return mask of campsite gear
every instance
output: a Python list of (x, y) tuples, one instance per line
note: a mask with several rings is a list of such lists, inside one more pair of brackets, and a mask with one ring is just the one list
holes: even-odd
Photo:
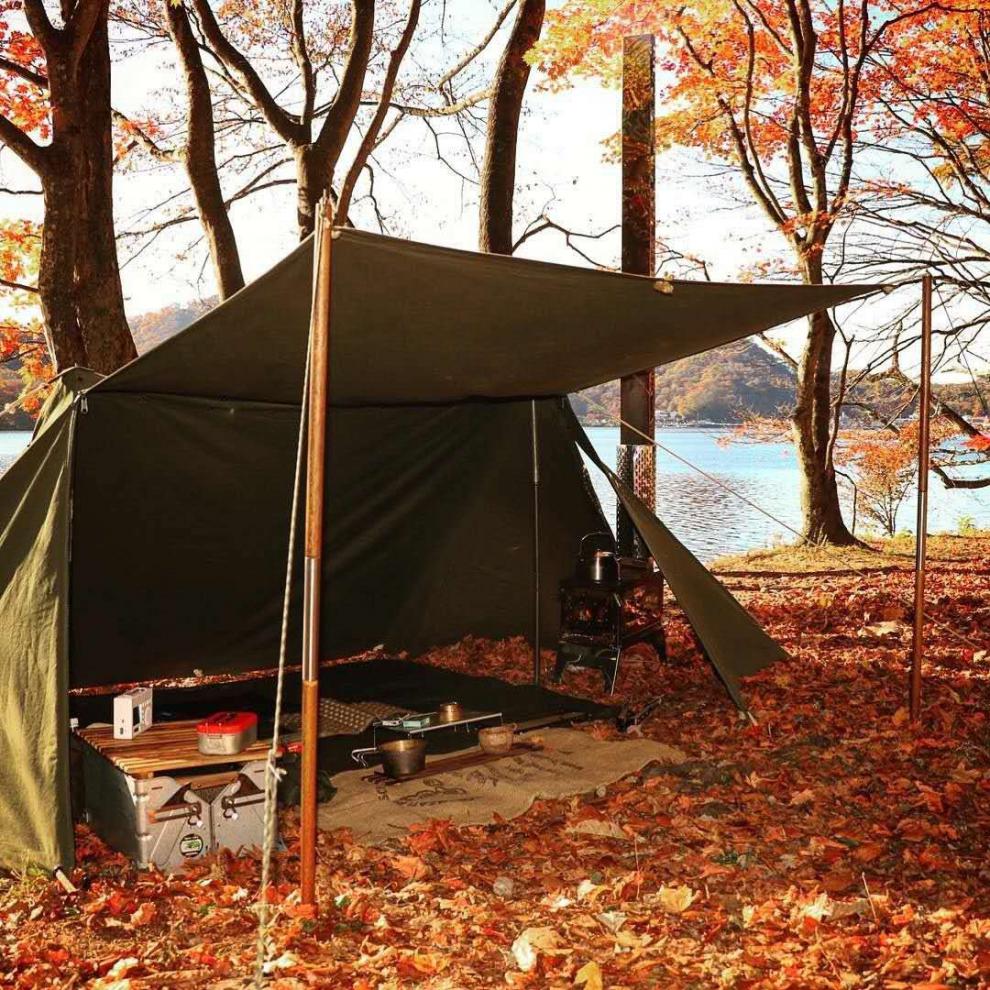
[(113, 717), (114, 737), (120, 739), (130, 739), (153, 724), (153, 690), (149, 688), (135, 690), (129, 693), (115, 696), (113, 700)]
[(539, 420), (536, 399), (530, 401), (530, 411), (532, 466), (533, 518), (532, 539), (533, 577), (533, 636), (532, 647), (533, 685), (540, 685), (542, 678), (541, 649), (541, 603), (542, 587), (541, 576), (540, 495), (540, 467)]
[(592, 582), (598, 584), (612, 584), (619, 580), (619, 566), (615, 551), (615, 541), (611, 534), (602, 532), (588, 533), (581, 540), (579, 555), (575, 574), (578, 580)]
[[(678, 749), (644, 738), (604, 742), (581, 730), (553, 729), (541, 732), (542, 746), (518, 743), (508, 755), (489, 755), (474, 749), (430, 759), (424, 771), (399, 783), (358, 769), (336, 775), (337, 793), (334, 800), (320, 807), (320, 829), (350, 828), (357, 842), (394, 847), (396, 833), (416, 823), (442, 817), (458, 825), (489, 825), (496, 817), (515, 818), (527, 811), (537, 801), (588, 794), (650, 766), (683, 764), (687, 755)], [(513, 866), (512, 857), (501, 869), (494, 863), (488, 879)], [(521, 848), (514, 859), (519, 862), (525, 853)], [(627, 852), (633, 857), (632, 842)], [(574, 822), (564, 830), (570, 832)]]
[(647, 643), (653, 646), (661, 659), (666, 658), (666, 642), (662, 624), (663, 598), (663, 577), (652, 562), (622, 557), (617, 563), (620, 572), (614, 581), (598, 581), (579, 564), (578, 571), (590, 576), (563, 579), (560, 584), (560, 636), (553, 676), (554, 683), (559, 683), (566, 669), (594, 668), (601, 671), (605, 689), (613, 694), (623, 650), (637, 643)]
[[(333, 230), (332, 337), (327, 507), (334, 526), (324, 536), (321, 656), (347, 656), (381, 642), (390, 652), (418, 650), (471, 635), (498, 639), (528, 631), (533, 617), (532, 582), (520, 579), (520, 551), (531, 539), (532, 401), (537, 401), (541, 501), (541, 572), (567, 574), (580, 535), (606, 526), (575, 445), (604, 473), (629, 513), (737, 706), (745, 707), (738, 681), (786, 654), (596, 455), (566, 401), (571, 392), (718, 346), (877, 290), (877, 286), (734, 285), (670, 280), (658, 292), (652, 279), (412, 243), (347, 228)], [(174, 337), (106, 378), (73, 368), (54, 381), (30, 446), (0, 479), (0, 681), (8, 707), (31, 699), (31, 719), (0, 719), (0, 866), (72, 866), (74, 853), (68, 794), (65, 690), (132, 681), (136, 658), (147, 680), (189, 676), (193, 662), (209, 676), (270, 668), (279, 654), (279, 624), (313, 281), (312, 241), (305, 241), (276, 267)], [(541, 632), (545, 641), (558, 637), (555, 580), (542, 583)], [(301, 596), (295, 595), (290, 628), (299, 631)], [(300, 655), (297, 634), (288, 653)]]
[(386, 775), (393, 779), (401, 779), (421, 771), (425, 765), (426, 743), (423, 739), (402, 739), (383, 743), (377, 748), (382, 758), (382, 764)]
[[(319, 671), (321, 648), (325, 482), (328, 423), (327, 411), (330, 365), (332, 206), (325, 196), (319, 203), (313, 255), (314, 279), (308, 339), (307, 369), (303, 404), (308, 408), (299, 430), (307, 439), (303, 588), (302, 649), (302, 751), (300, 773), (300, 897), (304, 905), (315, 905), (318, 784), (317, 746), (319, 735)], [(286, 587), (291, 586), (291, 574), (286, 575)]]
[(409, 736), (421, 736), (427, 733), (445, 730), (472, 729), (482, 722), (497, 720), (501, 720), (502, 712), (481, 712), (464, 709), (458, 702), (456, 710), (450, 709), (446, 720), (440, 718), (438, 713), (431, 713), (426, 724), (418, 727), (402, 725), (395, 727), (389, 727), (394, 731), (400, 731)]
[[(368, 747), (361, 747), (351, 750), (350, 757), (362, 767), (366, 767), (378, 757), (382, 745), (396, 737), (411, 739), (424, 739), (431, 733), (458, 734), (461, 730), (471, 731), (485, 722), (495, 721), (502, 722), (502, 712), (478, 712), (466, 710), (459, 703), (455, 703), (461, 710), (458, 720), (444, 722), (439, 719), (436, 711), (423, 717), (424, 725), (406, 725), (405, 721), (397, 723), (392, 720), (379, 720), (372, 724), (374, 746)], [(413, 722), (418, 722), (422, 719), (416, 718)]]
[[(321, 697), (319, 704), (319, 734), (321, 738), (337, 735), (358, 735), (374, 723), (400, 725), (408, 710), (398, 705), (381, 703), (372, 701), (350, 702), (343, 702), (331, 697)], [(301, 727), (301, 713), (291, 712), (284, 715), (281, 721), (281, 727), (283, 731), (298, 733)]]
[(499, 726), (486, 728), (479, 730), (478, 738), (481, 749), (486, 753), (493, 754), (505, 753), (512, 749), (514, 738), (515, 727), (512, 723)]
[(233, 755), (241, 752), (257, 740), (258, 730), (258, 716), (252, 712), (220, 712), (210, 716), (197, 725), (198, 749), (203, 754)]
[(461, 721), (465, 715), (463, 707), (457, 702), (442, 703), (438, 708), (436, 719), (438, 724), (448, 724)]
[(380, 785), (389, 786), (415, 779), (425, 779), (452, 772), (496, 762), (507, 757), (529, 753), (543, 748), (542, 742), (536, 741), (530, 742), (515, 742), (508, 750), (501, 752), (487, 752), (477, 748), (466, 751), (455, 752), (449, 756), (431, 759), (430, 763), (413, 773), (403, 777), (395, 777), (382, 770), (377, 770), (360, 779)]
[(261, 847), (263, 831), (265, 743), (255, 743), (240, 755), (199, 753), (195, 721), (170, 723), (159, 723), (131, 741), (115, 740), (110, 726), (96, 726), (78, 731), (77, 736), (82, 741), (86, 816), (93, 830), (111, 846), (131, 858), (140, 867), (155, 866), (162, 870), (178, 869), (184, 862), (224, 849)]

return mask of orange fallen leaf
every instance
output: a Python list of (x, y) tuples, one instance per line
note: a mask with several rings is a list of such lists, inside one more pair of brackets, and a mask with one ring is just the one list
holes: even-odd
[(136, 927), (143, 927), (154, 921), (157, 915), (157, 909), (155, 903), (148, 901), (144, 901), (130, 916), (130, 923)]
[(669, 913), (678, 914), (684, 912), (689, 907), (696, 897), (696, 892), (686, 886), (677, 886), (673, 887), (661, 886), (657, 892), (657, 897), (662, 907)]
[(430, 868), (423, 860), (416, 856), (408, 855), (398, 855), (392, 858), (392, 864), (395, 869), (410, 880), (420, 880), (426, 878), (430, 873)]
[(577, 986), (584, 986), (586, 990), (603, 990), (603, 980), (601, 971), (599, 965), (594, 961), (590, 961), (578, 970), (573, 983)]

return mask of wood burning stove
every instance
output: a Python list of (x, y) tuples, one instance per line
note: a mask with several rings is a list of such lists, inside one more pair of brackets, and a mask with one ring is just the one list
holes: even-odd
[[(622, 651), (634, 644), (647, 643), (654, 647), (661, 659), (666, 658), (666, 644), (662, 623), (663, 599), (663, 577), (651, 559), (617, 558), (617, 572), (600, 572), (598, 579), (587, 566), (586, 539), (582, 543), (582, 555), (575, 575), (560, 581), (560, 634), (553, 680), (558, 683), (568, 668), (592, 668), (600, 670), (608, 693), (614, 692)], [(593, 553), (609, 552), (598, 548)]]

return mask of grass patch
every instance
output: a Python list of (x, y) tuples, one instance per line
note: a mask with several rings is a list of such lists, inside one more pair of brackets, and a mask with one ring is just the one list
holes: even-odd
[[(719, 572), (763, 572), (770, 573), (843, 572), (867, 569), (896, 568), (912, 569), (914, 564), (915, 540), (912, 534), (900, 534), (890, 539), (870, 539), (867, 547), (816, 547), (800, 544), (754, 550), (746, 553), (725, 556), (714, 561), (711, 568)], [(990, 553), (990, 533), (983, 531), (971, 535), (939, 534), (929, 535), (928, 558), (934, 561), (958, 562), (985, 557)]]

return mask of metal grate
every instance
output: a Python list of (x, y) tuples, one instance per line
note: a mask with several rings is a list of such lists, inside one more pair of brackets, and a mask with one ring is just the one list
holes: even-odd
[[(648, 444), (619, 444), (617, 452), (617, 475), (652, 512), (656, 510), (656, 487), (655, 450), (653, 446)], [(644, 559), (650, 555), (633, 528), (622, 506), (617, 504), (617, 533), (620, 553)]]

